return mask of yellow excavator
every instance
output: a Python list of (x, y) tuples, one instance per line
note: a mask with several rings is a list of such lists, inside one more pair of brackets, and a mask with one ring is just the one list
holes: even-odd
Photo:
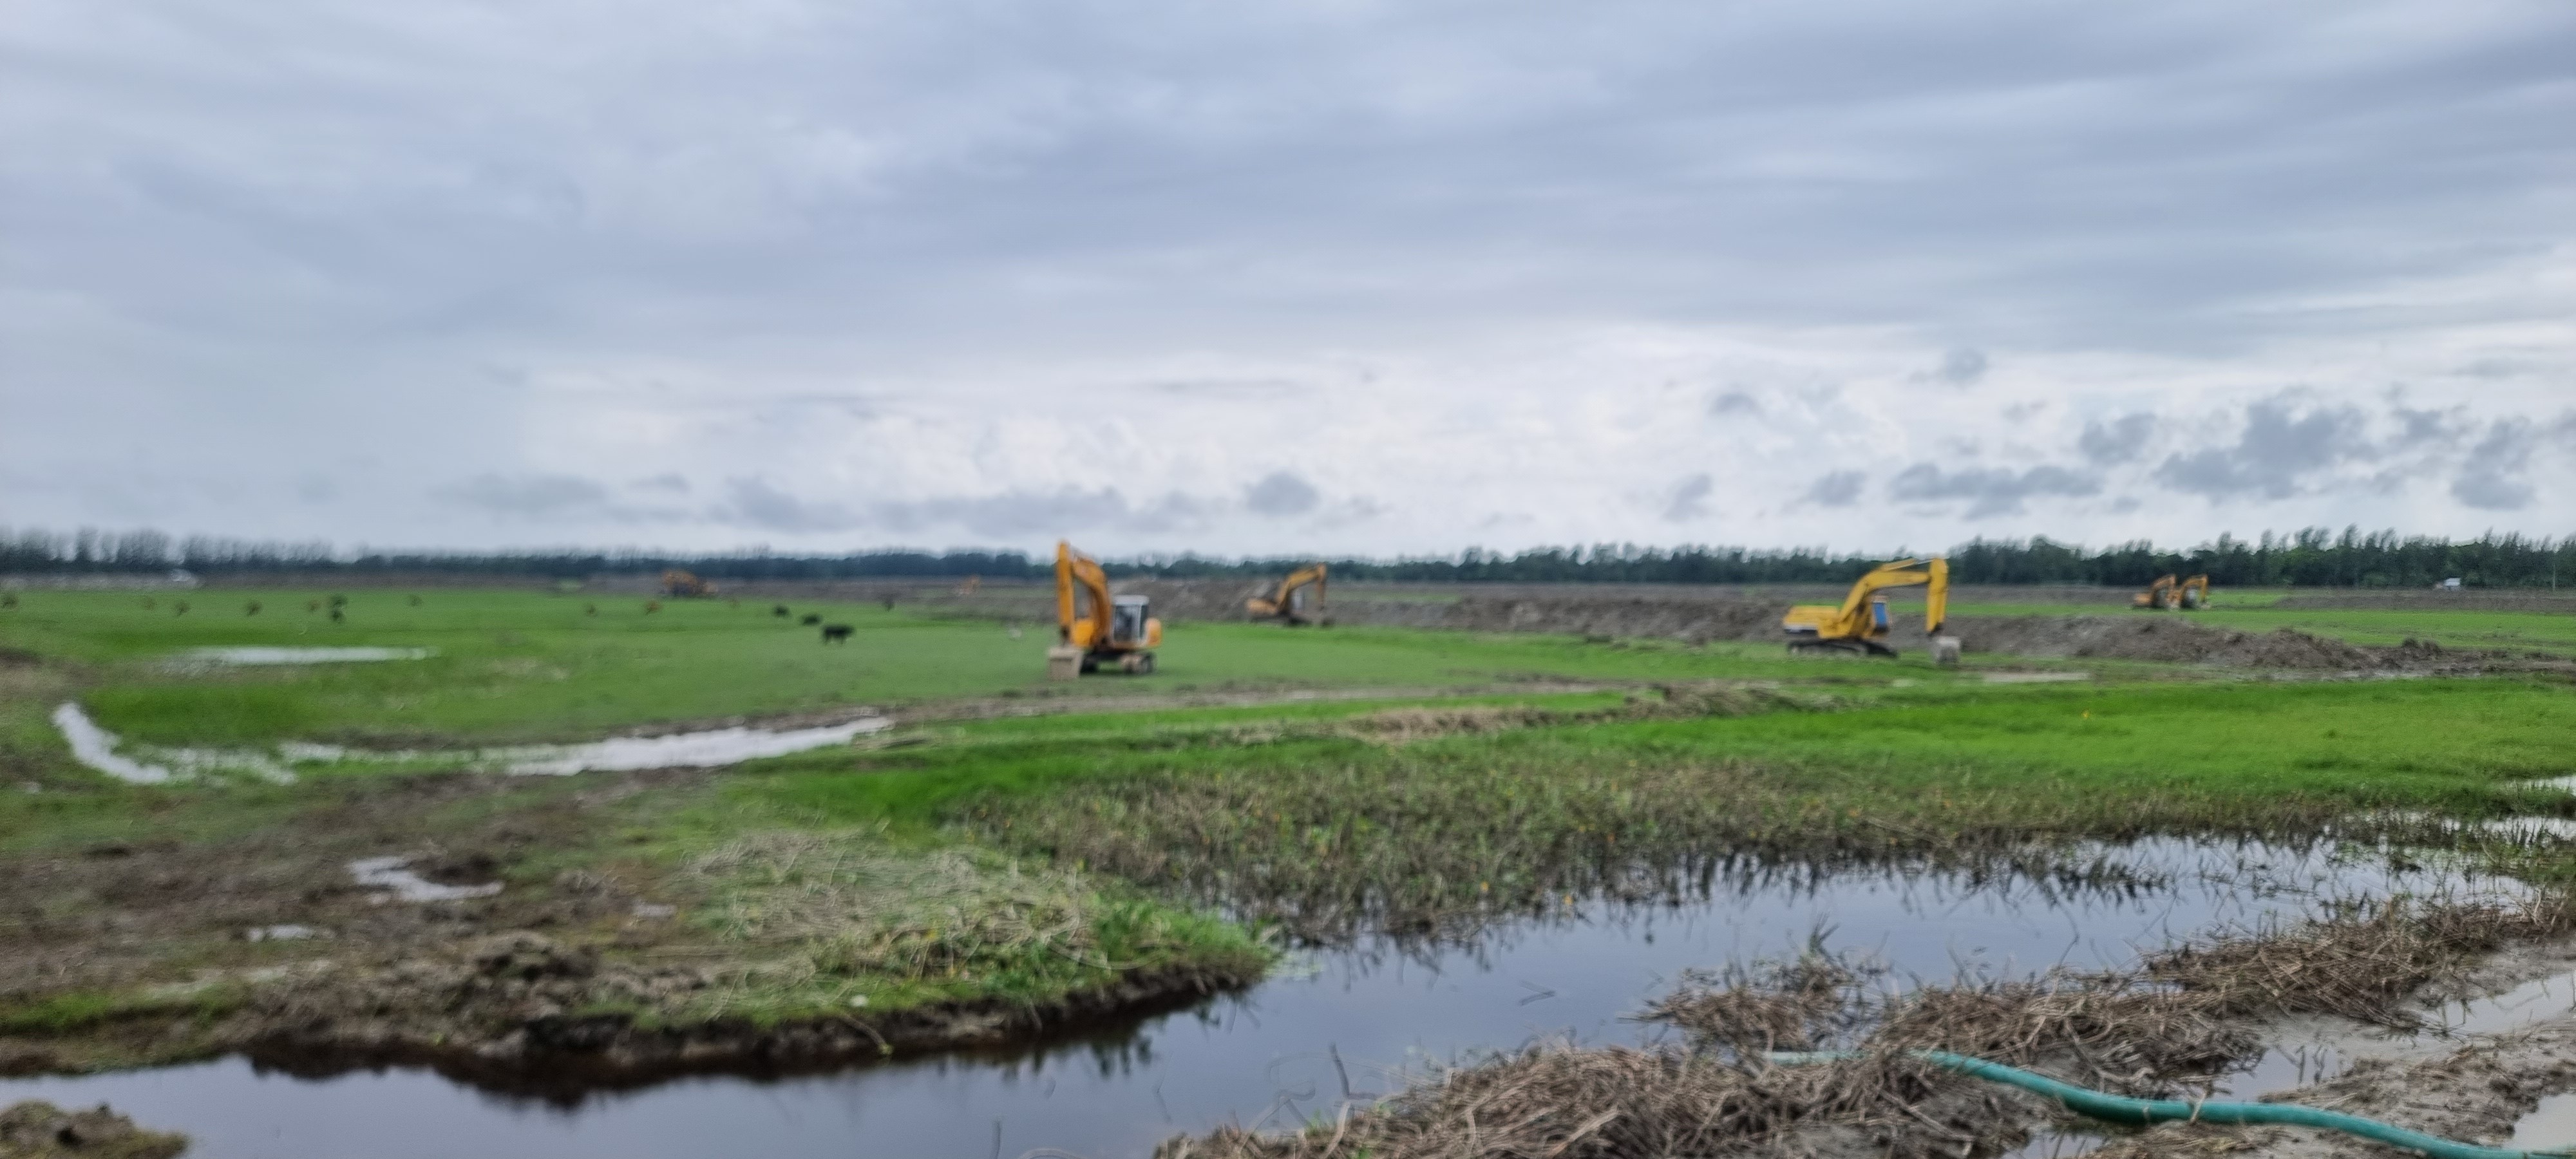
[[(1327, 564), (1318, 562), (1288, 574), (1269, 595), (1248, 598), (1244, 608), (1255, 620), (1271, 620), (1294, 626), (1329, 624), (1325, 611)], [(1301, 598), (1311, 585), (1313, 600), (1309, 604)]]
[(1894, 627), (1883, 592), (1889, 588), (1927, 586), (1927, 634), (1937, 634), (1945, 621), (1950, 572), (1945, 557), (1926, 561), (1909, 558), (1880, 565), (1856, 581), (1841, 605), (1804, 605), (1791, 608), (1783, 620), (1791, 651), (1836, 650), (1891, 656), (1899, 654), (1883, 642)]
[(1148, 596), (1111, 596), (1106, 572), (1094, 561), (1060, 540), (1055, 565), (1056, 593), (1059, 616), (1059, 643), (1050, 653), (1050, 675), (1061, 679), (1110, 667), (1131, 674), (1151, 674), (1155, 668), (1155, 653), (1162, 636), (1162, 623), (1151, 616)]
[(2209, 606), (2210, 578), (2204, 574), (2178, 581), (2175, 575), (2169, 574), (2155, 580), (2147, 590), (2133, 595), (2132, 607), (2146, 610), (2199, 610)]

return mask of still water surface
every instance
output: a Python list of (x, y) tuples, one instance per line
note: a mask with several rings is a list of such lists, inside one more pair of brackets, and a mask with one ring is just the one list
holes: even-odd
[(194, 1159), (446, 1159), (599, 1159), (661, 1156), (1012, 1157), (1047, 1147), (1096, 1159), (1145, 1156), (1161, 1138), (1226, 1122), (1288, 1124), (1392, 1088), (1425, 1064), (1563, 1035), (1591, 1044), (1648, 1042), (1658, 1031), (1625, 1019), (1690, 969), (1793, 954), (1813, 940), (1878, 957), (1897, 979), (1949, 980), (1963, 969), (2019, 976), (2056, 966), (2113, 967), (2181, 937), (2313, 912), (2325, 899), (2405, 892), (2510, 892), (2510, 887), (2279, 847), (2155, 840), (2100, 852), (2166, 880), (2152, 889), (2063, 888), (2012, 875), (1974, 883), (1952, 875), (1861, 872), (1828, 877), (1756, 871), (1721, 878), (1710, 896), (1677, 908), (1575, 907), (1564, 920), (1521, 926), (1477, 948), (1406, 955), (1380, 946), (1307, 955), (1248, 992), (1019, 1052), (931, 1057), (795, 1079), (704, 1077), (551, 1101), (479, 1091), (420, 1070), (396, 1069), (309, 1080), (261, 1070), (240, 1059), (122, 1074), (0, 1082), (0, 1102), (34, 1096), (73, 1106), (107, 1101), (149, 1126), (191, 1133)]

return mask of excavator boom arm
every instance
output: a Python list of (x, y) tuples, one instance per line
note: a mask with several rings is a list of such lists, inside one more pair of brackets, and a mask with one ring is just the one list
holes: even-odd
[(1247, 610), (1256, 615), (1269, 616), (1285, 616), (1291, 614), (1294, 607), (1293, 599), (1296, 592), (1309, 585), (1315, 586), (1319, 606), (1324, 596), (1328, 570), (1327, 565), (1319, 562), (1291, 573), (1280, 581), (1271, 594), (1252, 597), (1246, 601)]
[[(1060, 541), (1056, 561), (1056, 581), (1060, 634), (1065, 641), (1082, 647), (1108, 639), (1112, 604), (1106, 574), (1097, 562), (1071, 549), (1068, 541)], [(1078, 611), (1076, 595), (1077, 584), (1089, 598), (1091, 608), (1086, 616)]]
[(1868, 609), (1873, 596), (1884, 589), (1926, 585), (1926, 633), (1938, 633), (1945, 623), (1950, 571), (1945, 558), (1935, 558), (1927, 562), (1911, 558), (1880, 565), (1855, 582), (1840, 607), (1816, 606), (1793, 608), (1783, 624), (1795, 633), (1810, 633), (1821, 639), (1844, 639), (1872, 635)]

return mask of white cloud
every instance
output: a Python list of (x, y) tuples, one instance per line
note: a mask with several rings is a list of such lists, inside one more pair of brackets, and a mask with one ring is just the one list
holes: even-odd
[(1623, 0), (1571, 10), (1089, 0), (995, 15), (969, 5), (579, 3), (407, 7), (296, 0), (214, 14), (179, 4), (25, 0), (0, 17), (0, 350), (0, 521), (448, 544), (603, 542), (830, 549), (889, 539), (1038, 547), (1077, 530), (1092, 551), (1408, 552), (1666, 537), (1861, 547), (2031, 531), (2090, 541), (2349, 522), (2471, 534), (2497, 522), (2565, 535), (2576, 453), (2548, 424), (2576, 391), (2576, 192), (2562, 163), (2576, 10), (2495, 0), (2294, 10), (2194, 2), (2148, 10), (1872, 4), (1709, 11)]

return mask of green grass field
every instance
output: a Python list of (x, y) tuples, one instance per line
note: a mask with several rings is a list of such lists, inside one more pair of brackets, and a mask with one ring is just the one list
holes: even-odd
[[(1724, 852), (1824, 863), (1860, 858), (1933, 859), (2143, 832), (2316, 833), (2341, 819), (2576, 811), (2576, 799), (2528, 783), (2576, 773), (2576, 691), (2560, 676), (2279, 681), (2202, 667), (2084, 663), (2085, 683), (1984, 684), (1978, 667), (2050, 667), (2005, 656), (1946, 671), (1923, 660), (1792, 659), (1770, 645), (1682, 645), (1379, 629), (1174, 625), (1156, 677), (1043, 681), (1043, 635), (871, 606), (797, 605), (857, 629), (842, 648), (757, 606), (500, 592), (359, 593), (341, 625), (304, 609), (309, 592), (198, 592), (186, 614), (128, 593), (29, 593), (0, 622), (0, 768), (29, 791), (0, 794), (0, 858), (53, 859), (56, 894), (10, 898), (26, 914), (85, 912), (104, 903), (62, 865), (122, 866), (82, 851), (170, 861), (166, 875), (300, 856), (273, 899), (237, 888), (223, 903), (270, 905), (268, 921), (331, 903), (346, 859), (388, 849), (490, 849), (517, 913), (571, 905), (565, 881), (601, 880), (685, 907), (663, 938), (729, 963), (726, 984), (679, 1005), (622, 1011), (644, 1020), (820, 1018), (865, 993), (885, 1011), (917, 1003), (1035, 1002), (1116, 981), (1106, 961), (1238, 975), (1261, 967), (1260, 923), (1327, 940), (1377, 932), (1459, 934), (1590, 891), (1639, 889), (1631, 875)], [(327, 739), (425, 744), (592, 738), (625, 726), (866, 706), (921, 709), (890, 736), (690, 775), (513, 780), (415, 765), (322, 769), (294, 784), (124, 785), (74, 766), (46, 714), (74, 698), (129, 740), (200, 747)], [(75, 950), (118, 965), (107, 981), (26, 983), (0, 1016), (73, 1008), (149, 1017), (151, 986), (296, 952), (243, 945), (233, 920), (138, 912), (96, 927), (164, 932)], [(2558, 639), (2560, 616), (2242, 609), (2197, 618), (2252, 629), (2356, 625), (2385, 637)], [(187, 648), (242, 645), (430, 647), (432, 660), (277, 668), (172, 667)], [(2531, 872), (2557, 874), (2567, 859), (2546, 848)]]
[[(813, 603), (795, 607), (855, 628), (849, 645), (823, 646), (814, 630), (771, 616), (768, 602), (668, 601), (648, 615), (644, 600), (497, 592), (431, 591), (416, 608), (401, 593), (359, 593), (340, 624), (305, 609), (316, 591), (190, 592), (188, 614), (173, 614), (174, 597), (108, 593), (32, 593), (0, 619), (0, 646), (83, 662), (96, 674), (82, 700), (102, 725), (135, 740), (168, 745), (233, 745), (295, 739), (418, 745), (588, 739), (627, 726), (859, 706), (900, 707), (960, 698), (1067, 694), (1042, 679), (1047, 634), (1029, 630), (1016, 639), (999, 623), (921, 617), (872, 605)], [(1833, 672), (1762, 645), (1589, 644), (1564, 637), (1479, 635), (1368, 628), (1298, 631), (1248, 624), (1188, 624), (1169, 631), (1155, 678), (1086, 680), (1081, 696), (1342, 688), (1440, 688), (1535, 680), (1665, 681), (1721, 677), (1806, 679)], [(167, 663), (191, 649), (229, 646), (435, 648), (428, 660), (181, 671)], [(1950, 679), (1917, 657), (1852, 670), (1858, 678)]]

